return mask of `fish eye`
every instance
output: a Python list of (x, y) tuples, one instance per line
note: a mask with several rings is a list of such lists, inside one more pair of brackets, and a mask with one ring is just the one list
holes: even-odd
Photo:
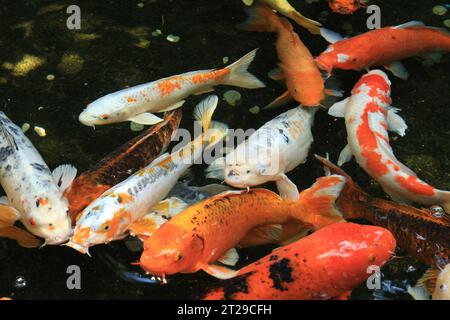
[(247, 170), (246, 173), (249, 174), (250, 172), (250, 170)]
[(110, 226), (109, 225), (105, 225), (107, 226), (104, 226), (104, 230), (106, 231), (110, 230)]
[(447, 290), (447, 286), (445, 284), (441, 284), (439, 288), (442, 292), (443, 291)]
[(183, 258), (183, 254), (182, 253), (178, 253), (175, 258), (175, 261), (178, 261), (182, 259)]

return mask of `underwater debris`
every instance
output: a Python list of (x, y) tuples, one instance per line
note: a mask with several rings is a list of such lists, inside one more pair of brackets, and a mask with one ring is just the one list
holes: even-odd
[(45, 59), (40, 57), (28, 54), (25, 54), (21, 60), (15, 64), (10, 62), (4, 62), (2, 66), (5, 69), (10, 70), (12, 75), (15, 76), (21, 77), (25, 76), (30, 72), (36, 69), (41, 66), (45, 63)]
[(241, 95), (238, 91), (234, 90), (228, 90), (228, 91), (224, 93), (223, 97), (224, 99), (229, 105), (234, 106), (238, 105), (241, 100)]
[(447, 8), (441, 5), (437, 5), (432, 8), (432, 10), (433, 14), (441, 16), (445, 15), (447, 12)]
[(137, 7), (142, 8), (146, 5), (145, 4), (141, 2), (140, 1), (137, 5)]
[(34, 130), (40, 137), (45, 137), (46, 135), (46, 130), (44, 128), (37, 126), (36, 127), (35, 125)]
[(48, 74), (46, 77), (47, 80), (49, 81), (53, 81), (55, 79), (55, 75), (51, 74)]
[(161, 35), (162, 33), (163, 32), (159, 29), (157, 29), (151, 33), (153, 37), (154, 35), (155, 37)]
[[(58, 71), (65, 75), (74, 75), (78, 73), (82, 70), (84, 64), (84, 60), (79, 54), (73, 53), (64, 53), (59, 64), (57, 66)], [(49, 80), (51, 79), (46, 78)]]
[(51, 4), (47, 5), (38, 10), (37, 15), (42, 15), (53, 12), (59, 11), (66, 7), (66, 5), (64, 4)]
[(180, 38), (181, 37), (171, 34), (167, 36), (166, 39), (167, 41), (175, 43), (179, 42)]
[(446, 21), (445, 19), (443, 23), (446, 27), (450, 28), (450, 19), (446, 19)]
[(226, 56), (222, 58), (222, 60), (223, 64), (227, 64), (229, 61), (229, 57)]
[(33, 28), (33, 23), (35, 23), (31, 20), (23, 22), (22, 22), (11, 27), (12, 30), (21, 29), (25, 30), (24, 31), (24, 38), (27, 38), (31, 36)]
[(29, 130), (31, 126), (30, 125), (29, 123), (24, 123), (21, 127), (22, 132), (25, 133)]
[(247, 6), (251, 6), (252, 5), (254, 1), (252, 0), (242, 0), (243, 3)]
[(260, 112), (260, 108), (259, 106), (255, 106), (249, 109), (250, 114), (251, 113), (254, 114), (258, 114)]
[(95, 40), (102, 37), (101, 36), (101, 35), (94, 33), (74, 33), (74, 37), (76, 41), (90, 41)]

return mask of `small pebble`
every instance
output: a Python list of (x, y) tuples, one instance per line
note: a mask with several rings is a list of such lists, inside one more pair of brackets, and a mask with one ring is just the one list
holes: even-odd
[(17, 276), (14, 282), (13, 285), (15, 288), (22, 288), (26, 286), (27, 284), (26, 279), (22, 276), (18, 276), (18, 278)]
[(24, 123), (21, 127), (21, 129), (23, 133), (27, 132), (30, 128), (31, 127), (29, 123)]
[(160, 29), (156, 29), (156, 30), (152, 32), (152, 36), (158, 36), (162, 34), (162, 31)]
[(142, 131), (144, 129), (144, 125), (142, 124), (137, 123), (133, 122), (130, 122), (130, 129), (135, 132)]
[(142, 8), (144, 7), (144, 3), (141, 2), (137, 4), (137, 7)]
[(167, 36), (166, 39), (167, 40), (170, 42), (176, 43), (179, 42), (180, 38), (181, 37), (171, 34)]
[(41, 127), (36, 126), (35, 125), (34, 130), (40, 137), (45, 137), (46, 135), (46, 131), (45, 129)]
[(443, 20), (445, 21), (443, 22), (446, 27), (450, 28), (450, 19), (445, 19), (447, 20)]
[(229, 57), (225, 56), (224, 58), (223, 56), (222, 62), (223, 60), (223, 64), (227, 64), (229, 61)]
[(260, 112), (260, 108), (259, 106), (255, 106), (249, 109), (250, 114), (251, 113), (254, 114), (258, 114)]
[(40, 111), (44, 109), (45, 108), (41, 106), (40, 108), (39, 106), (37, 110)]
[(230, 105), (232, 106), (236, 106), (241, 100), (241, 95), (238, 91), (234, 90), (230, 90), (226, 92), (225, 92), (223, 96), (224, 100)]
[(46, 79), (50, 81), (54, 80), (55, 79), (55, 75), (51, 74), (50, 74), (46, 76)]
[(446, 14), (447, 10), (447, 8), (443, 6), (439, 5), (437, 5), (432, 8), (432, 10), (433, 14), (441, 16)]

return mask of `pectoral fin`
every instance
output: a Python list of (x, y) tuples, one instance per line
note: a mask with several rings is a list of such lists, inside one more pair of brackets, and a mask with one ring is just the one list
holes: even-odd
[(271, 109), (273, 108), (282, 106), (291, 102), (294, 101), (294, 100), (290, 94), (289, 91), (285, 91), (285, 92), (270, 103), (262, 109)]
[[(139, 124), (148, 125), (153, 125), (158, 123), (164, 121), (163, 119), (151, 113), (146, 112), (144, 113), (143, 113), (128, 119), (130, 121), (132, 121)], [(161, 112), (163, 111), (162, 109)]]
[(52, 174), (54, 180), (62, 192), (64, 192), (71, 185), (77, 174), (77, 169), (73, 166), (68, 164), (64, 164), (59, 166), (53, 170)]
[(401, 136), (405, 136), (405, 132), (408, 127), (403, 118), (396, 113), (400, 110), (392, 107), (388, 109), (387, 116), (388, 130), (394, 132), (395, 132)]
[(332, 44), (333, 43), (340, 41), (344, 39), (341, 35), (336, 32), (333, 31), (322, 27), (321, 29), (320, 27), (320, 35), (328, 42)]
[(9, 205), (2, 202), (0, 204), (0, 228), (12, 226), (20, 217), (20, 213), (13, 207)]
[(403, 80), (407, 80), (409, 76), (409, 74), (405, 67), (404, 66), (400, 61), (395, 61), (385, 66), (384, 66), (387, 70), (391, 71), (394, 75), (395, 76)]
[(0, 237), (3, 237), (11, 239), (16, 240), (20, 246), (27, 248), (32, 248), (39, 247), (42, 243), (40, 240), (33, 235), (27, 231), (14, 226), (8, 226), (10, 227), (6, 227), (0, 228)]
[(299, 198), (299, 192), (296, 185), (284, 174), (280, 174), (280, 179), (276, 181), (276, 184), (282, 198), (292, 200), (298, 200)]
[[(182, 106), (185, 102), (185, 100), (182, 100), (178, 102), (163, 109), (159, 110), (159, 112), (164, 112), (173, 110), (178, 108)], [(207, 92), (213, 91), (213, 89), (209, 91), (205, 91), (203, 92), (197, 94), (199, 94)]]
[(336, 117), (345, 117), (345, 109), (349, 100), (349, 98), (347, 98), (345, 99), (335, 103), (329, 108), (328, 113), (330, 115)]
[(219, 279), (226, 280), (226, 279), (230, 279), (234, 277), (238, 274), (238, 271), (230, 269), (226, 267), (211, 264), (207, 264), (202, 267), (202, 271), (203, 270), (210, 275)]
[(342, 166), (343, 164), (348, 162), (352, 159), (353, 155), (351, 150), (348, 144), (347, 144), (341, 152), (339, 156), (338, 163), (337, 161), (338, 166)]
[(222, 257), (218, 259), (219, 262), (225, 265), (230, 266), (235, 266), (239, 260), (239, 256), (237, 251), (235, 248), (231, 248), (233, 249), (228, 250)]

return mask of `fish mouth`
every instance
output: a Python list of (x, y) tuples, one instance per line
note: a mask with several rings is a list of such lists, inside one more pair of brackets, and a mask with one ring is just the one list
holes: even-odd
[(96, 124), (91, 121), (95, 118), (91, 116), (85, 111), (83, 111), (79, 116), (78, 118), (79, 122), (86, 126), (94, 127), (95, 125)]
[(91, 256), (89, 252), (89, 246), (76, 243), (72, 241), (68, 241), (68, 242), (61, 245), (67, 246), (83, 254), (88, 254), (86, 255)]

